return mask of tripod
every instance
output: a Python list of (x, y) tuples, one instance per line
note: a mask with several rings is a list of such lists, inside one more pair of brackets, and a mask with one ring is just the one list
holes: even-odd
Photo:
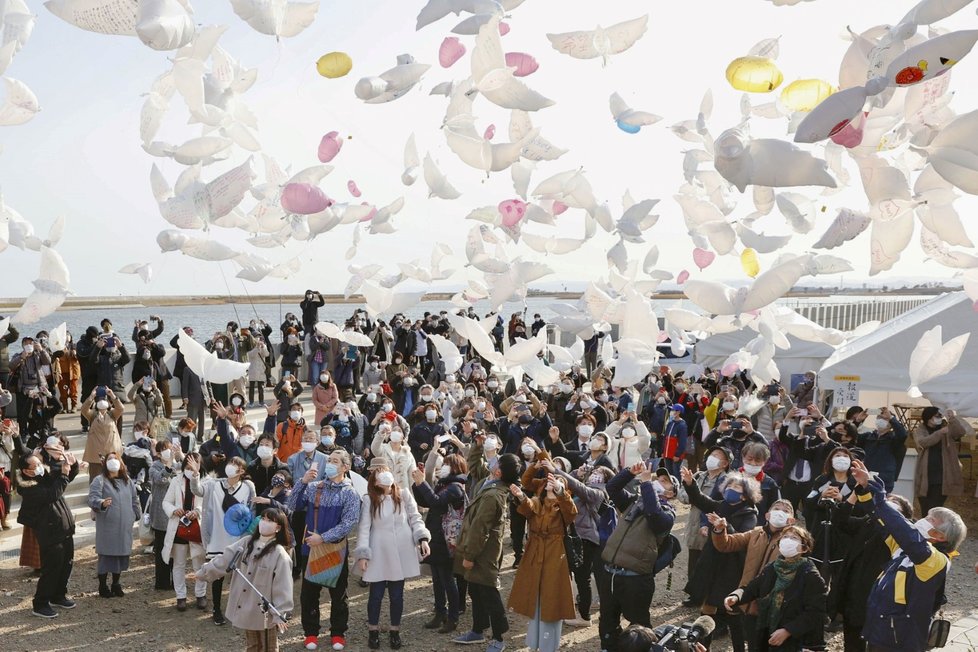
[[(243, 549), (239, 549), (232, 559), (227, 568), (228, 573), (235, 573), (259, 596), (261, 603), (261, 611), (264, 613), (271, 613), (280, 619), (283, 623), (288, 620), (288, 616), (279, 611), (246, 576), (238, 567), (239, 562), (243, 553)], [(265, 637), (265, 649), (268, 650), (268, 629), (266, 628), (264, 633)]]

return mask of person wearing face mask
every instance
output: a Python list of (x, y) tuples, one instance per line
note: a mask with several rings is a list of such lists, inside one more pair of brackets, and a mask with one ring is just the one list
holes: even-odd
[(93, 353), (96, 363), (97, 385), (109, 387), (120, 395), (120, 400), (125, 396), (124, 389), (126, 382), (124, 375), (124, 370), (130, 361), (130, 356), (123, 342), (112, 330), (112, 324), (108, 319), (102, 319), (102, 326), (103, 332), (95, 342), (95, 349)]
[(676, 475), (686, 454), (688, 430), (687, 425), (683, 418), (685, 410), (683, 404), (676, 403), (671, 407), (669, 420), (664, 429), (662, 441), (662, 454), (665, 467), (672, 475)]
[[(248, 386), (248, 408), (254, 408), (264, 403), (264, 393), (266, 381), (270, 378), (269, 357), (269, 350), (264, 338), (258, 330), (258, 325), (253, 321), (250, 327), (241, 329), (241, 351), (243, 360), (249, 363), (247, 376)], [(258, 401), (256, 402), (256, 392)]]
[(144, 376), (132, 385), (129, 391), (128, 396), (135, 409), (134, 420), (151, 422), (158, 416), (163, 416), (163, 396), (155, 380), (150, 376)]
[(959, 515), (950, 509), (939, 507), (932, 508), (913, 524), (896, 509), (889, 505), (882, 485), (859, 460), (854, 460), (852, 471), (857, 483), (857, 502), (869, 511), (871, 518), (879, 519), (891, 557), (882, 573), (874, 584), (868, 598), (865, 623), (862, 633), (870, 652), (884, 652), (890, 650), (905, 650), (914, 652), (931, 649), (928, 638), (931, 621), (940, 606), (946, 602), (945, 588), (949, 582), (950, 561), (967, 537), (967, 528)]
[[(707, 446), (719, 445), (731, 451), (733, 457), (731, 466), (736, 468), (742, 465), (743, 449), (748, 443), (763, 443), (770, 450), (766, 439), (754, 430), (750, 418), (746, 415), (735, 416), (728, 419), (725, 413), (715, 427), (709, 434), (705, 441)], [(765, 473), (768, 473), (769, 463), (771, 456), (769, 453), (768, 460), (765, 464)]]
[[(165, 481), (165, 492), (160, 502), (160, 510), (165, 522), (160, 556), (170, 571), (169, 587), (175, 591), (177, 611), (185, 611), (187, 607), (186, 564), (190, 559), (194, 573), (198, 572), (205, 561), (205, 551), (202, 541), (200, 524), (203, 510), (201, 497), (193, 493), (191, 486), (193, 471), (187, 469), (175, 473), (162, 474)], [(204, 611), (207, 607), (206, 591), (208, 583), (197, 578), (194, 588), (197, 609)], [(196, 452), (186, 456), (199, 465), (200, 457)]]
[[(737, 587), (744, 586), (760, 574), (766, 566), (777, 559), (779, 555), (779, 540), (786, 527), (795, 523), (794, 510), (787, 500), (777, 500), (772, 506), (766, 517), (766, 524), (760, 525), (746, 532), (732, 532), (727, 526), (726, 520), (718, 516), (710, 515), (709, 526), (711, 541), (715, 549), (722, 553), (743, 553), (743, 570)], [(748, 648), (751, 652), (755, 652), (758, 648), (754, 639), (756, 634), (758, 607), (756, 601), (743, 609), (741, 619)]]
[[(306, 430), (302, 435), (301, 450), (290, 456), (287, 462), (287, 469), (292, 478), (309, 477), (314, 483), (326, 479), (326, 468), (330, 457), (317, 449), (320, 442), (317, 433), (312, 430)], [(302, 509), (291, 514), (290, 522), (295, 540), (301, 540), (306, 520), (306, 510)], [(298, 579), (298, 574), (305, 566), (306, 560), (300, 549), (296, 555), (296, 579)]]
[(122, 452), (122, 444), (117, 423), (121, 418), (124, 412), (123, 406), (113, 391), (109, 388), (102, 397), (97, 397), (97, 390), (94, 389), (82, 407), (82, 416), (89, 421), (89, 431), (82, 460), (89, 464), (89, 476), (90, 482), (102, 472), (102, 461), (110, 453), (115, 453), (120, 456)]
[[(673, 552), (670, 535), (675, 519), (675, 512), (669, 501), (676, 496), (677, 480), (663, 469), (653, 479), (653, 473), (642, 463), (620, 471), (608, 482), (607, 489), (610, 499), (620, 514), (617, 525), (605, 544), (599, 563), (603, 564), (602, 572), (596, 576), (600, 600), (599, 631), (601, 647), (609, 652), (617, 652), (617, 642), (621, 633), (621, 617), (632, 623), (650, 627), (650, 606), (655, 590), (655, 571), (668, 563), (669, 555)], [(625, 489), (637, 478), (638, 482), (637, 491)]]
[(173, 479), (180, 474), (178, 463), (182, 457), (179, 447), (169, 440), (154, 442), (154, 458), (149, 468), (149, 482), (151, 494), (149, 504), (150, 525), (154, 534), (153, 548), (154, 552), (155, 581), (154, 590), (169, 590), (173, 588), (171, 563), (163, 555), (166, 540), (169, 518), (164, 509), (164, 500)]
[(294, 533), (294, 527), (291, 522), (293, 514), (288, 507), (288, 499), (294, 484), (291, 474), (284, 469), (274, 475), (268, 487), (253, 500), (253, 510), (256, 516), (261, 516), (264, 511), (271, 508), (277, 509), (284, 512)]
[(413, 423), (408, 438), (409, 446), (416, 462), (421, 463), (432, 449), (436, 447), (436, 438), (445, 435), (447, 430), (435, 403), (431, 402), (418, 406), (423, 415), (423, 420)]
[(723, 602), (727, 610), (732, 611), (739, 605), (748, 605), (756, 600), (758, 608), (757, 627), (755, 634), (755, 649), (763, 650), (775, 649), (796, 652), (806, 649), (824, 649), (824, 629), (826, 586), (815, 565), (808, 557), (813, 545), (812, 537), (805, 529), (792, 524), (783, 529), (779, 542), (779, 557), (746, 585), (731, 593)]
[[(682, 503), (690, 505), (686, 523), (684, 546), (688, 554), (687, 581), (691, 580), (701, 552), (705, 546), (708, 536), (706, 516), (695, 504), (691, 504), (689, 495), (684, 486), (680, 486), (678, 498)], [(729, 469), (731, 458), (730, 452), (719, 446), (713, 446), (707, 452), (705, 460), (706, 470), (693, 473), (693, 482), (697, 487), (700, 494), (714, 498), (722, 498), (719, 488), (722, 484)], [(702, 602), (702, 593), (695, 590), (685, 602), (683, 606), (699, 606)]]
[[(532, 439), (538, 447), (550, 447), (551, 443), (548, 434), (553, 424), (541, 404), (537, 409), (533, 410), (525, 403), (516, 400), (508, 413), (507, 422), (502, 425), (505, 429), (499, 431), (505, 435), (503, 453), (515, 453), (519, 450), (522, 440), (526, 438)], [(505, 400), (503, 406), (505, 410), (506, 405)]]
[[(745, 652), (745, 638), (741, 620), (733, 615), (729, 615), (722, 609), (724, 597), (739, 586), (745, 557), (739, 553), (725, 553), (718, 551), (708, 539), (698, 560), (692, 576), (684, 589), (688, 594), (702, 596), (701, 613), (712, 616), (719, 622), (728, 626), (733, 651)], [(683, 485), (689, 496), (690, 501), (703, 513), (708, 515), (708, 520), (715, 530), (720, 519), (724, 520), (724, 528), (739, 533), (750, 531), (757, 525), (757, 510), (755, 506), (760, 501), (760, 490), (756, 481), (737, 472), (728, 473), (719, 486), (720, 501), (700, 493), (690, 470), (684, 466), (681, 471)]]
[(812, 469), (820, 468), (829, 452), (839, 445), (829, 437), (823, 419), (817, 422), (813, 420), (812, 415), (798, 416), (798, 408), (793, 407), (786, 414), (787, 420), (779, 426), (778, 439), (785, 453), (784, 462), (784, 479), (782, 485), (782, 493), (796, 509), (801, 500), (810, 492), (815, 474)]
[(299, 304), (301, 312), (301, 322), (303, 329), (307, 334), (315, 332), (315, 326), (319, 321), (319, 309), (325, 305), (325, 299), (321, 293), (310, 289), (306, 291), (303, 299)]
[(307, 379), (310, 386), (314, 386), (318, 383), (323, 382), (321, 377), (324, 373), (330, 381), (330, 370), (331, 351), (333, 340), (327, 338), (311, 329), (307, 338), (308, 354), (305, 358), (309, 364)]
[(230, 572), (229, 565), (235, 558), (241, 574), (231, 572), (228, 608), (228, 617), (233, 627), (244, 630), (247, 649), (263, 652), (278, 651), (277, 635), (286, 630), (286, 621), (270, 610), (264, 611), (255, 591), (259, 591), (282, 616), (287, 618), (294, 607), (293, 597), (291, 543), (288, 534), (285, 514), (275, 508), (264, 511), (253, 534), (234, 543), (203, 566), (193, 575), (196, 581), (207, 581), (221, 579)]
[(149, 330), (139, 329), (134, 332), (133, 341), (137, 344), (130, 376), (132, 383), (137, 384), (148, 375), (161, 385), (167, 373), (164, 373), (164, 359), (166, 351), (163, 346), (155, 342), (153, 334)]
[(294, 381), (299, 378), (299, 373), (304, 356), (302, 342), (300, 334), (293, 328), (289, 328), (284, 334), (282, 343), (280, 345), (280, 359), (282, 378), (284, 378), (286, 371), (290, 373)]
[(826, 460), (823, 472), (812, 484), (812, 489), (803, 502), (803, 512), (806, 523), (811, 525), (815, 539), (815, 545), (811, 552), (812, 557), (819, 565), (827, 582), (830, 586), (841, 571), (842, 561), (849, 546), (851, 535), (841, 524), (843, 504), (856, 487), (856, 481), (851, 472), (854, 451), (838, 448), (832, 451)]
[(21, 433), (28, 434), (30, 430), (28, 421), (32, 411), (32, 394), (36, 396), (42, 387), (47, 385), (45, 370), (50, 368), (51, 360), (48, 354), (37, 344), (33, 338), (28, 336), (22, 339), (22, 351), (13, 358), (10, 363), (10, 376), (7, 382), (16, 397), (17, 418)]
[(304, 392), (304, 388), (291, 371), (282, 371), (282, 378), (275, 386), (272, 391), (278, 424), (288, 420), (292, 403), (298, 401), (298, 397)]
[(651, 437), (645, 424), (639, 421), (635, 413), (627, 410), (618, 420), (610, 424), (605, 431), (612, 443), (608, 455), (617, 469), (630, 467), (642, 461), (647, 456), (651, 442)]
[[(9, 324), (7, 332), (2, 336), (0, 336), (0, 387), (7, 387), (10, 374), (10, 359), (8, 347), (17, 341), (19, 336), (19, 332), (13, 324)], [(0, 319), (4, 318), (0, 315)]]
[(669, 415), (671, 405), (668, 399), (668, 394), (664, 388), (657, 392), (654, 398), (650, 403), (648, 410), (648, 427), (655, 440), (653, 445), (657, 448), (657, 456), (661, 456), (661, 446), (659, 443), (659, 437), (664, 431)]
[[(200, 468), (196, 460), (189, 458), (185, 461), (184, 469), (191, 472), (191, 488), (194, 494), (203, 498), (203, 513), (201, 521), (201, 536), (207, 558), (212, 559), (220, 554), (239, 538), (228, 533), (224, 526), (224, 516), (236, 504), (249, 505), (256, 494), (254, 484), (245, 478), (246, 464), (241, 458), (227, 459), (224, 471), (225, 478), (212, 476), (201, 477)], [(224, 625), (226, 621), (221, 606), (221, 592), (223, 588), (223, 578), (214, 581), (212, 585), (212, 620), (217, 625)]]
[(383, 422), (377, 428), (370, 446), (371, 453), (377, 459), (383, 460), (394, 475), (396, 484), (404, 491), (409, 490), (412, 484), (411, 473), (416, 467), (417, 462), (405, 439), (403, 431), (395, 424)]
[(440, 634), (450, 633), (456, 630), (460, 611), (460, 596), (453, 570), (453, 560), (464, 513), (468, 503), (465, 487), (468, 468), (464, 458), (456, 453), (440, 459), (434, 486), (426, 481), (424, 472), (417, 469), (412, 470), (412, 492), (419, 506), (427, 509), (425, 524), (432, 537), (430, 543), (431, 554), (424, 560), (431, 568), (435, 607), (435, 615), (424, 625), (425, 629), (437, 629)]
[[(290, 495), (288, 505), (294, 511), (306, 510), (305, 538), (301, 539), (303, 548), (302, 554), (308, 556), (309, 545), (345, 542), (359, 522), (361, 499), (346, 475), (349, 471), (351, 462), (349, 452), (339, 448), (330, 454), (325, 470), (326, 479), (316, 482), (312, 474), (308, 473), (297, 480), (295, 487)], [(349, 566), (344, 555), (341, 572), (334, 587), (329, 587), (330, 601), (330, 633), (333, 650), (339, 651), (345, 649), (349, 615), (347, 590)], [(323, 586), (312, 582), (303, 576), (301, 587), (300, 598), (305, 649), (317, 650), (320, 631), (320, 609), (319, 600)]]
[[(98, 558), (97, 570), (99, 582), (99, 596), (105, 598), (125, 596), (119, 580), (121, 573), (128, 569), (133, 542), (132, 525), (142, 516), (134, 483), (130, 478), (120, 455), (113, 452), (106, 456), (101, 474), (94, 478), (89, 486), (88, 505), (95, 513), (96, 542), (95, 547)], [(111, 590), (106, 580), (110, 572), (112, 576)]]
[(385, 592), (390, 596), (390, 620), (389, 641), (391, 649), (401, 649), (400, 624), (403, 608), (403, 592), (405, 579), (419, 576), (421, 572), (419, 561), (430, 554), (431, 534), (425, 525), (412, 494), (403, 490), (394, 483), (394, 475), (389, 470), (373, 471), (368, 480), (367, 494), (362, 498), (356, 548), (353, 552), (353, 558), (364, 580), (370, 584), (368, 604), (368, 649), (380, 649), (379, 630), (380, 613)]
[(778, 433), (777, 425), (785, 422), (788, 418), (788, 412), (794, 406), (782, 387), (776, 383), (761, 388), (758, 392), (758, 398), (766, 403), (751, 417), (754, 427), (769, 443), (775, 439)]
[(302, 434), (306, 431), (306, 425), (303, 416), (303, 409), (301, 403), (294, 401), (290, 404), (287, 420), (279, 423), (276, 429), (276, 434), (279, 444), (276, 454), (281, 461), (286, 462), (290, 457), (301, 449)]
[(71, 510), (63, 498), (67, 487), (77, 475), (79, 468), (77, 460), (69, 454), (58, 465), (45, 465), (39, 455), (25, 451), (19, 460), (18, 491), (22, 499), (21, 507), (18, 513), (18, 523), (32, 530), (39, 546), (40, 558), (40, 572), (32, 603), (32, 615), (49, 619), (59, 616), (53, 607), (61, 609), (71, 609), (76, 605), (66, 594), (73, 564), (75, 523)]
[[(81, 370), (80, 361), (71, 334), (68, 332), (64, 350), (54, 357), (57, 359), (53, 362), (57, 379), (56, 384), (58, 388), (60, 401), (65, 408), (66, 413), (70, 414), (74, 413), (78, 406), (79, 381), (81, 377)], [(4, 385), (2, 372), (0, 372), (0, 386)], [(0, 347), (5, 346), (0, 339)]]
[(380, 385), (368, 385), (363, 395), (358, 399), (357, 404), (359, 411), (363, 416), (366, 423), (365, 436), (372, 437), (373, 433), (373, 429), (372, 422), (377, 415), (381, 408), (381, 401), (383, 394)]
[(959, 456), (960, 442), (965, 433), (965, 429), (956, 413), (950, 410), (946, 412), (948, 418), (944, 419), (939, 409), (929, 405), (922, 412), (920, 425), (915, 429), (914, 440), (918, 454), (914, 477), (914, 491), (923, 514), (934, 508), (943, 506), (949, 496), (963, 496), (964, 484)]
[(360, 378), (360, 386), (364, 388), (369, 388), (382, 385), (388, 382), (386, 367), (380, 367), (380, 357), (376, 355), (371, 355), (367, 357), (367, 363)]
[(761, 522), (773, 503), (782, 497), (780, 488), (776, 481), (765, 473), (763, 469), (770, 457), (770, 450), (766, 444), (756, 441), (748, 441), (741, 450), (742, 464), (738, 467), (734, 467), (732, 461), (731, 468), (735, 468), (746, 476), (754, 478), (759, 484), (761, 493), (761, 499), (757, 506), (758, 512)]
[(256, 445), (256, 459), (248, 466), (247, 475), (252, 481), (257, 493), (261, 494), (268, 489), (275, 474), (289, 468), (275, 455), (278, 444), (275, 434), (266, 430), (258, 438)]

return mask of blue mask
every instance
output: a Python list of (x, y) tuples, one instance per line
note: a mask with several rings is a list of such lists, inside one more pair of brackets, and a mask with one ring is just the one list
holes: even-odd
[(329, 436), (323, 436), (322, 438), (321, 436), (321, 441), (322, 445), (326, 446), (330, 446), (333, 445), (334, 441), (333, 437)]
[(323, 467), (325, 477), (331, 479), (338, 475), (339, 471), (338, 467), (334, 464), (327, 462)]
[(727, 503), (732, 504), (736, 504), (742, 500), (742, 494), (734, 489), (729, 488), (724, 491), (724, 499)]

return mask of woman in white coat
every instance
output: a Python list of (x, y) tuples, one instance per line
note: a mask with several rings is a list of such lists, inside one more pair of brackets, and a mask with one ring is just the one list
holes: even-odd
[(396, 484), (402, 492), (411, 493), (412, 480), (411, 473), (416, 467), (414, 456), (405, 441), (405, 435), (396, 421), (393, 425), (393, 431), (388, 421), (382, 421), (377, 427), (370, 447), (373, 455), (386, 461), (388, 469), (392, 472)]
[(403, 604), (404, 579), (420, 576), (420, 559), (430, 554), (429, 541), (431, 536), (425, 525), (410, 491), (402, 492), (395, 483), (393, 474), (387, 470), (373, 472), (368, 481), (368, 491), (362, 501), (356, 548), (353, 554), (365, 581), (370, 583), (368, 606), (368, 648), (380, 649), (379, 624), (381, 607), (385, 591), (390, 595), (390, 649), (399, 649), (402, 644), (399, 633)]
[[(173, 588), (175, 592), (177, 610), (183, 612), (187, 607), (186, 564), (189, 556), (194, 573), (198, 573), (205, 560), (205, 551), (202, 540), (201, 525), (203, 499), (192, 492), (193, 471), (187, 469), (171, 480), (162, 502), (162, 510), (168, 519), (161, 556), (164, 560), (172, 565)], [(207, 609), (206, 589), (207, 582), (198, 577), (194, 589), (197, 610)], [(200, 465), (200, 455), (194, 452), (187, 455), (187, 459), (192, 459), (194, 464)]]
[(608, 424), (605, 433), (609, 439), (609, 448), (607, 455), (616, 470), (628, 468), (636, 464), (645, 462), (650, 448), (651, 436), (645, 424), (637, 419), (634, 412), (626, 412), (616, 421)]

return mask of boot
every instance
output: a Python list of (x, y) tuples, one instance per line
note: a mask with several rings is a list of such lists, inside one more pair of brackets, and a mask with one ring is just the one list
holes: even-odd
[(105, 598), (109, 598), (113, 596), (107, 584), (107, 574), (99, 574), (98, 577), (99, 583), (99, 587), (98, 592), (99, 596)]
[(424, 626), (425, 629), (437, 629), (444, 625), (447, 618), (446, 614), (438, 613), (436, 612), (431, 619)]
[(391, 629), (389, 633), (389, 645), (392, 650), (396, 650), (402, 648), (402, 642), (399, 634), (399, 630), (395, 630)]
[(379, 649), (380, 645), (379, 630), (368, 630), (368, 648), (374, 650)]
[(125, 594), (121, 586), (120, 581), (120, 574), (113, 573), (112, 577), (112, 581), (111, 592), (112, 597), (124, 597)]
[(450, 633), (456, 631), (457, 627), (457, 622), (450, 619), (446, 617), (442, 625), (438, 631), (438, 633), (443, 634)]

